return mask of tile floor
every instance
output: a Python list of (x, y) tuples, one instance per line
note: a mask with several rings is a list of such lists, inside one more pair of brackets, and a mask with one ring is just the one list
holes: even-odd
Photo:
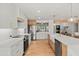
[(48, 40), (35, 40), (37, 41), (32, 41), (31, 45), (30, 46), (26, 52), (25, 51), (25, 56), (54, 56), (55, 55), (53, 51), (50, 47), (48, 43)]

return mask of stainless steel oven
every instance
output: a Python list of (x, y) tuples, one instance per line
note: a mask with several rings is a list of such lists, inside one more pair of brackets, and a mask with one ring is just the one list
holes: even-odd
[(28, 36), (26, 34), (24, 37), (24, 55), (27, 50), (28, 48)]

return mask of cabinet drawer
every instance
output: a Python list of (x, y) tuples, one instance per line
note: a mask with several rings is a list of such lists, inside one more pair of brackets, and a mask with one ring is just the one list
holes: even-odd
[(23, 53), (23, 40), (21, 40), (19, 41), (13, 45), (11, 47), (11, 55), (14, 56), (18, 56), (16, 55), (21, 56)]
[(11, 54), (12, 56), (16, 56), (17, 55), (17, 51), (18, 51), (16, 44), (15, 46), (12, 46), (11, 49)]

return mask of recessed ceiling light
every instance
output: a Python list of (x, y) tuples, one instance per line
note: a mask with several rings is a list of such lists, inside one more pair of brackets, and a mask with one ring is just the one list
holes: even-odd
[(73, 18), (71, 18), (70, 20), (72, 23), (73, 19)]
[(40, 13), (40, 10), (37, 10), (38, 13)]

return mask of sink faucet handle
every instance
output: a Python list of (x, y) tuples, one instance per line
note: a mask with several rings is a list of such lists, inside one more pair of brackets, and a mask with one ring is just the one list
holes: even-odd
[(9, 36), (12, 37), (12, 35)]

